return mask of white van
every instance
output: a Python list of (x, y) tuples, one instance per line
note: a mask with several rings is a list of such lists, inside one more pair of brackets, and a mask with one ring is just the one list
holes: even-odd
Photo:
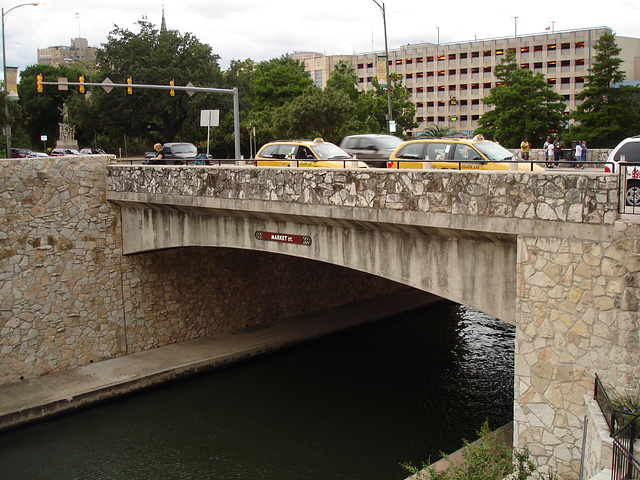
[(627, 138), (618, 144), (608, 157), (605, 167), (605, 171), (610, 172), (619, 172), (619, 162), (629, 162), (636, 165), (626, 167), (625, 204), (631, 206), (640, 206), (640, 135)]

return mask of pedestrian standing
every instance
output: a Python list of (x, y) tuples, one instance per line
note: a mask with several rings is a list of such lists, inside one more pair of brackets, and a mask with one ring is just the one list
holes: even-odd
[(530, 144), (527, 138), (524, 138), (522, 141), (520, 146), (521, 150), (521, 158), (525, 160), (529, 160)]
[(545, 165), (547, 168), (551, 168), (553, 164), (549, 163), (549, 153), (548, 153), (550, 143), (552, 146), (551, 138), (548, 136), (543, 146), (545, 159)]
[(583, 168), (580, 164), (582, 161), (582, 143), (583, 142), (579, 141), (576, 143), (575, 152), (575, 161), (576, 163), (575, 168), (578, 169)]
[(585, 140), (582, 141), (582, 146), (581, 159), (583, 166), (586, 161), (587, 144)]
[(548, 160), (547, 167), (550, 168), (554, 168), (553, 159), (555, 158), (554, 153), (554, 143), (550, 141), (547, 145), (545, 152), (546, 152), (546, 157)]
[(554, 143), (554, 153), (555, 167), (558, 168), (559, 166), (559, 161), (561, 158), (564, 145), (560, 137), (557, 137)]

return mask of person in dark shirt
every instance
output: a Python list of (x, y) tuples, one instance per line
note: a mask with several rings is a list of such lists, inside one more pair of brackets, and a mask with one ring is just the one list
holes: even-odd
[(154, 164), (158, 164), (162, 165), (166, 164), (165, 155), (163, 151), (163, 149), (162, 144), (158, 143), (157, 142), (154, 146), (154, 150), (156, 151), (156, 157), (152, 158), (150, 163)]

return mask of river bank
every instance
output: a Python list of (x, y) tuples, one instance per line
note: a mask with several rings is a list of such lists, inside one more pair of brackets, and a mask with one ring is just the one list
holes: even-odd
[[(8, 429), (87, 406), (211, 369), (219, 368), (325, 336), (372, 322), (382, 320), (438, 302), (441, 298), (416, 290), (407, 290), (401, 293), (384, 296), (306, 316), (287, 319), (277, 323), (244, 329), (236, 332), (206, 337), (112, 359), (40, 377), (0, 386), (0, 430)], [(350, 311), (349, 322), (344, 321), (345, 315), (336, 314)]]

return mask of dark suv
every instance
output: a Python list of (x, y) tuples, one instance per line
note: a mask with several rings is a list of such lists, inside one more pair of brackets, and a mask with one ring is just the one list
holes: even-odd
[(164, 154), (164, 160), (155, 160), (150, 157), (146, 163), (152, 165), (156, 164), (161, 165), (181, 165), (185, 163), (185, 160), (195, 159), (197, 153), (197, 149), (194, 144), (190, 143), (176, 142), (178, 143), (164, 143), (162, 150)]

